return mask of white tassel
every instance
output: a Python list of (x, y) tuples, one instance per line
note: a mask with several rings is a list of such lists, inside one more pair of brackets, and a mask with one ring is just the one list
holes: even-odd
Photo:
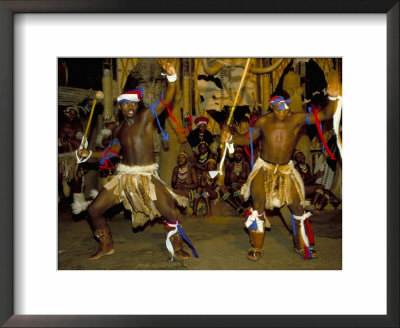
[(343, 98), (339, 97), (338, 98), (337, 106), (333, 117), (333, 125), (334, 131), (337, 137), (337, 145), (341, 154), (342, 154), (342, 146), (339, 140), (339, 132), (340, 134), (339, 128), (341, 116), (342, 106), (342, 99)]
[(305, 231), (304, 221), (312, 215), (310, 212), (306, 212), (308, 213), (304, 213), (302, 216), (298, 216), (294, 215), (293, 216), (295, 219), (300, 221), (300, 232), (304, 241), (305, 245), (309, 248), (310, 248), (308, 237)]
[(83, 193), (74, 193), (73, 196), (74, 201), (73, 202), (71, 205), (73, 214), (78, 214), (86, 210), (91, 202), (92, 201), (86, 201)]
[(170, 240), (171, 237), (178, 232), (177, 226), (178, 228), (178, 222), (174, 224), (170, 223), (166, 224), (170, 227), (175, 227), (175, 229), (168, 232), (166, 240), (166, 245), (167, 249), (171, 254), (171, 263), (174, 259), (174, 251), (173, 246)]
[(91, 189), (89, 193), (89, 197), (93, 199), (95, 199), (99, 193), (98, 190), (95, 189)]

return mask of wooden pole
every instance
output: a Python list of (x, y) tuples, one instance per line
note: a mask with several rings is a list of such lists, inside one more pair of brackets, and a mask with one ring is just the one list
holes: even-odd
[[(248, 70), (250, 62), (250, 58), (248, 58), (245, 67), (239, 86), (230, 114), (228, 118), (227, 125), (228, 126), (230, 125), (237, 102), (238, 101), (240, 92)], [(219, 174), (218, 184), (221, 185), (223, 184), (223, 168), (227, 147), (226, 143), (222, 145), (222, 154), (223, 154), (221, 159), (219, 171), (220, 176)]]

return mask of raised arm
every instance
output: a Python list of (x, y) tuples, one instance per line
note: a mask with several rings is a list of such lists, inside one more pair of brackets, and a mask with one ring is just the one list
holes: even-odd
[[(335, 113), (337, 106), (338, 99), (341, 87), (341, 85), (337, 71), (331, 71), (329, 74), (329, 79), (328, 84), (326, 88), (326, 92), (329, 100), (326, 106), (320, 111), (318, 111), (317, 116), (319, 121), (326, 120), (332, 118)], [(315, 124), (315, 119), (313, 114), (308, 114), (302, 113), (300, 116), (299, 125), (308, 124)]]
[(170, 104), (173, 101), (175, 93), (177, 75), (174, 67), (171, 63), (167, 62), (163, 67), (166, 72), (168, 81), (168, 85), (166, 93), (163, 101), (158, 104), (155, 109), (157, 115), (160, 115), (166, 107), (165, 108), (164, 104), (166, 105)]

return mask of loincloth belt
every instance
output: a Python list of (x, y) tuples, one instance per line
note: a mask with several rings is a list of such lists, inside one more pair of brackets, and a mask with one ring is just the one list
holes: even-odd
[(63, 180), (65, 180), (68, 182), (72, 180), (75, 174), (75, 169), (77, 161), (76, 162), (76, 157), (74, 152), (70, 152), (68, 153), (64, 153), (58, 154), (58, 159), (59, 171), (62, 175), (63, 176)]
[(187, 198), (176, 194), (162, 181), (157, 172), (158, 168), (158, 164), (154, 163), (149, 165), (139, 166), (130, 166), (122, 164), (118, 164), (116, 171), (116, 175), (107, 183), (103, 186), (108, 190), (114, 189), (113, 194), (119, 197), (120, 202), (123, 202), (124, 207), (132, 213), (132, 226), (135, 227), (144, 225), (148, 220), (152, 220), (157, 216), (161, 216), (153, 201), (157, 200), (155, 185), (152, 181), (152, 177), (156, 178), (166, 189), (176, 201), (178, 205), (186, 207), (188, 202)]
[(249, 199), (250, 193), (250, 189), (252, 181), (261, 168), (264, 172), (264, 187), (266, 195), (265, 208), (268, 209), (272, 209), (276, 207), (281, 207), (284, 205), (290, 205), (293, 200), (293, 195), (297, 194), (299, 197), (301, 205), (304, 207), (307, 203), (305, 199), (305, 192), (303, 180), (297, 170), (296, 170), (292, 161), (287, 164), (282, 165), (269, 163), (263, 160), (259, 157), (255, 163), (253, 168), (246, 182), (241, 189), (241, 193), (246, 201)]

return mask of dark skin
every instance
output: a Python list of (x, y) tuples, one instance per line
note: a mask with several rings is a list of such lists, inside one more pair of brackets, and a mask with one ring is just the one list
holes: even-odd
[[(315, 191), (319, 189), (323, 191), (325, 195), (328, 195), (330, 199), (334, 202), (339, 202), (336, 196), (329, 190), (325, 189), (323, 185), (314, 183), (315, 181), (323, 175), (323, 171), (319, 171), (313, 175), (308, 164), (306, 164), (304, 154), (301, 152), (297, 152), (294, 158), (297, 163), (295, 166), (303, 180), (305, 187), (305, 193), (307, 197), (312, 197), (311, 203), (315, 205), (317, 203), (323, 208), (326, 204), (328, 200), (325, 196)], [(307, 172), (303, 172), (301, 167), (305, 165), (307, 169)]]
[(61, 145), (60, 153), (71, 152), (77, 150), (80, 146), (81, 140), (77, 139), (76, 136), (77, 132), (83, 132), (83, 128), (78, 118), (77, 111), (70, 109), (64, 109), (64, 122), (61, 126), (59, 132), (59, 137)]
[[(226, 192), (230, 192), (233, 196), (234, 191), (240, 190), (241, 186), (245, 183), (250, 173), (250, 166), (248, 162), (244, 161), (244, 156), (243, 149), (237, 147), (234, 152), (234, 162), (228, 164), (226, 168), (224, 183), (225, 185), (221, 187), (221, 194)], [(232, 205), (236, 209), (237, 209), (245, 205), (242, 196), (233, 197), (229, 195), (227, 202)], [(241, 163), (242, 167), (242, 171), (238, 176), (234, 171), (235, 163)], [(234, 205), (231, 204), (231, 201), (233, 201)]]
[(209, 149), (208, 145), (205, 143), (200, 143), (198, 147), (199, 154), (197, 156), (197, 162), (193, 165), (197, 170), (200, 173), (207, 170), (206, 167), (205, 163), (206, 162), (202, 163), (199, 162), (200, 156), (205, 154), (208, 152), (207, 160), (211, 158), (213, 158), (213, 156)]
[[(306, 124), (306, 119), (309, 113), (292, 113), (290, 110), (290, 104), (288, 104), (289, 109), (279, 110), (279, 104), (272, 106), (272, 112), (260, 117), (256, 122), (254, 128), (260, 134), (261, 142), (261, 148), (260, 157), (265, 161), (276, 164), (287, 164), (290, 160), (297, 140), (297, 136), (301, 128)], [(252, 182), (250, 191), (253, 202), (254, 209), (260, 213), (264, 211), (265, 202), (266, 198), (264, 186), (264, 173), (261, 169), (257, 174)], [(318, 112), (317, 116), (320, 121), (326, 120), (333, 117), (336, 107), (336, 101), (329, 101), (324, 110)], [(304, 211), (297, 192), (293, 192), (292, 196), (293, 202), (288, 206), (290, 210), (294, 215), (299, 216), (303, 215)], [(339, 83), (337, 78), (327, 86), (326, 90), (329, 96), (334, 97), (339, 96)], [(248, 145), (249, 141), (246, 136), (233, 136), (233, 143), (240, 145)], [(231, 137), (229, 132), (226, 128), (222, 134), (222, 142), (226, 142)], [(297, 238), (293, 238), (294, 246), (300, 250), (299, 234), (296, 234)], [(315, 124), (314, 116), (310, 114), (309, 119), (311, 124)], [(260, 135), (253, 132), (253, 140)], [(295, 220), (297, 231), (299, 228), (299, 221)]]
[[(226, 168), (225, 180), (225, 184), (227, 185), (238, 184), (242, 185), (241, 184), (245, 183), (250, 172), (250, 166), (248, 162), (244, 161), (244, 154), (242, 149), (241, 148), (237, 148), (234, 152), (234, 161), (233, 163), (229, 163)], [(239, 163), (242, 162), (242, 172), (238, 175), (235, 174), (234, 169), (234, 163)]]
[[(171, 183), (174, 192), (180, 195), (187, 197), (188, 195), (188, 189), (195, 189), (198, 185), (198, 180), (196, 170), (188, 164), (188, 160), (186, 156), (182, 155), (178, 155), (177, 161), (179, 165), (175, 167), (173, 171)], [(187, 165), (187, 177), (182, 184), (178, 176), (179, 168), (183, 168)]]
[[(312, 197), (311, 203), (315, 205), (319, 199), (322, 195), (316, 192), (317, 189), (324, 190), (324, 187), (320, 184), (313, 183), (324, 174), (322, 171), (318, 171), (316, 174), (312, 175), (309, 165), (305, 161), (305, 155), (301, 152), (297, 152), (294, 158), (297, 163), (295, 166), (303, 180), (305, 188), (305, 193), (307, 197), (313, 196)], [(308, 172), (303, 172), (300, 165), (306, 166)]]
[[(76, 135), (79, 131), (83, 133), (83, 129), (82, 125), (79, 120), (78, 114), (75, 110), (71, 109), (65, 109), (63, 114), (64, 116), (64, 121), (59, 130), (59, 138), (61, 145), (59, 148), (59, 153), (65, 153), (72, 152), (79, 149), (81, 143), (81, 139), (77, 139)], [(73, 179), (70, 184), (73, 193), (79, 193), (81, 188), (81, 181), (82, 171), (80, 170), (76, 172), (76, 173)], [(60, 171), (59, 178), (60, 184), (63, 178)]]
[[(210, 201), (215, 199), (219, 196), (216, 191), (217, 186), (218, 174), (216, 177), (212, 178), (209, 176), (208, 171), (212, 171), (216, 170), (216, 163), (209, 161), (206, 166), (207, 171), (203, 171), (201, 174), (200, 186), (198, 187), (197, 192), (202, 197), (196, 198), (195, 200), (193, 212), (192, 216), (197, 216), (197, 209), (200, 198), (202, 198), (206, 201), (207, 211), (204, 215), (206, 217), (212, 216), (211, 205)], [(207, 197), (202, 196), (203, 192), (208, 192), (209, 196)]]
[[(148, 165), (154, 163), (153, 134), (154, 129), (153, 122), (155, 118), (152, 114), (150, 108), (145, 108), (139, 109), (139, 103), (135, 102), (127, 101), (118, 105), (124, 118), (123, 122), (114, 129), (114, 138), (120, 142), (120, 145), (113, 143), (112, 149), (119, 152), (122, 156), (122, 163), (131, 166), (135, 166)], [(117, 196), (113, 194), (114, 189), (110, 190), (103, 188), (95, 199), (88, 208), (88, 212), (91, 222), (95, 229), (100, 229), (105, 227), (106, 223), (104, 212), (120, 202)], [(155, 186), (157, 200), (154, 201), (155, 205), (160, 213), (168, 222), (173, 223), (181, 217), (176, 201), (174, 199), (168, 191), (156, 178), (152, 177), (152, 182)], [(174, 97), (176, 84), (175, 82), (169, 82), (163, 103), (167, 104), (171, 103)], [(163, 67), (168, 75), (174, 75), (176, 72), (174, 66), (167, 62)], [(155, 109), (158, 115), (162, 113), (165, 108), (161, 102)], [(185, 259), (190, 256), (182, 250), (175, 253), (180, 257)], [(80, 153), (82, 157), (88, 156), (88, 150), (82, 150)], [(92, 156), (101, 159), (102, 153), (94, 152)]]

